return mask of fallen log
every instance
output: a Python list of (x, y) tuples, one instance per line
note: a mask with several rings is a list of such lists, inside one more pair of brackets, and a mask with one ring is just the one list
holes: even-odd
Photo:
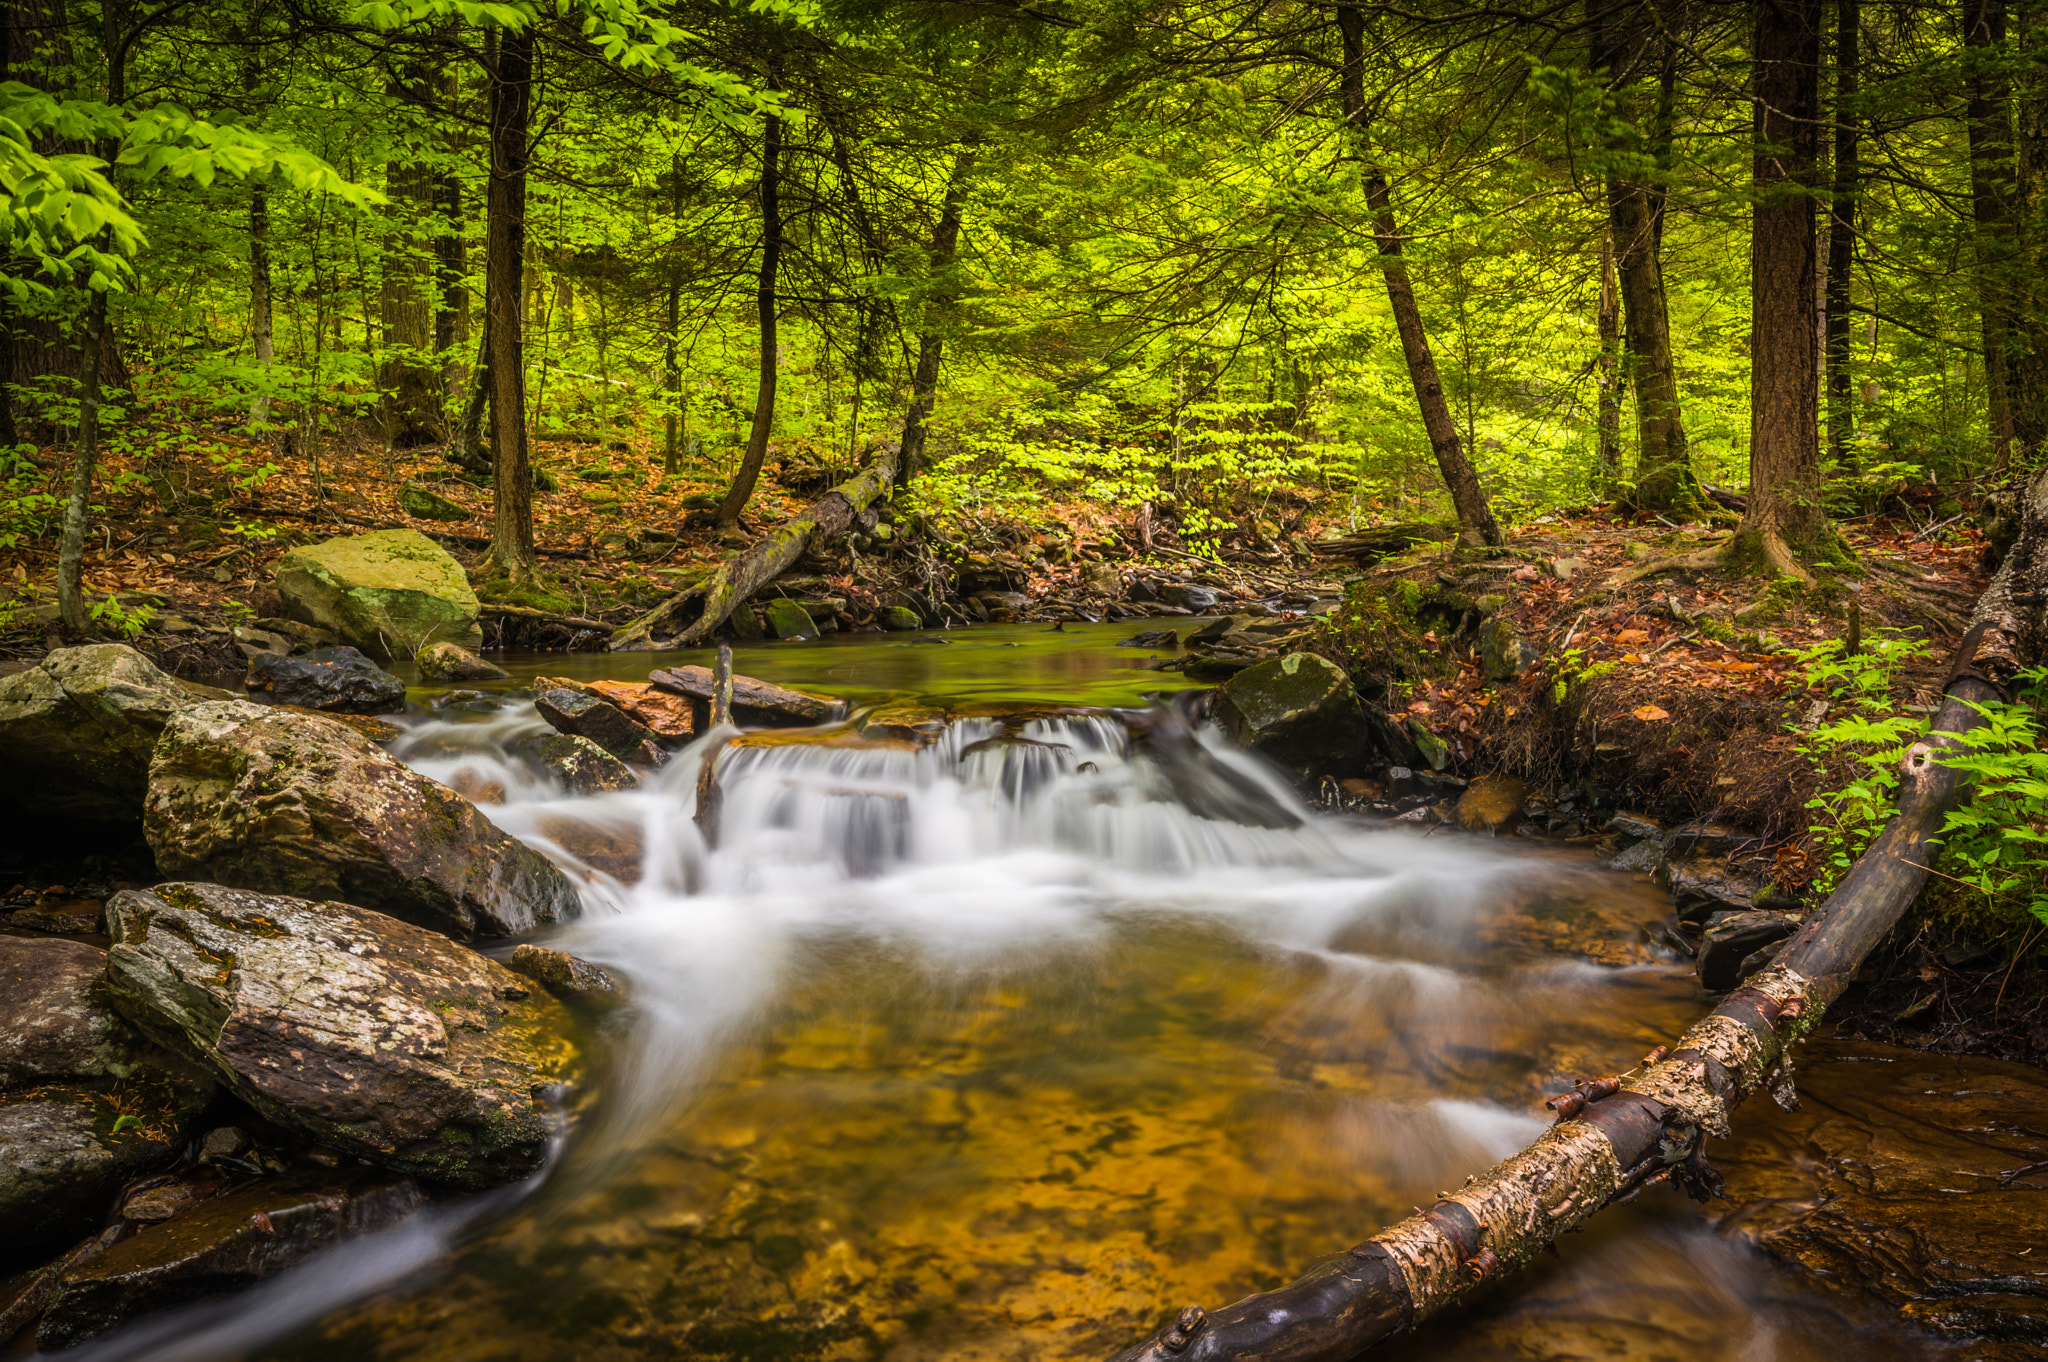
[(1363, 562), (1380, 560), (1407, 552), (1418, 544), (1442, 542), (1456, 537), (1458, 526), (1426, 522), (1418, 522), (1362, 530), (1342, 537), (1312, 541), (1308, 547), (1314, 557), (1349, 557)]
[(720, 721), (715, 716), (723, 694), (723, 704), (747, 723), (766, 726), (809, 725), (829, 722), (845, 716), (846, 706), (840, 701), (782, 687), (747, 676), (727, 673), (722, 687), (720, 675), (699, 665), (650, 672), (649, 683), (657, 690), (686, 697), (705, 706), (709, 725)]
[(1342, 1362), (1446, 1309), (1479, 1285), (1516, 1269), (1602, 1208), (1629, 1200), (1651, 1185), (1673, 1179), (1699, 1200), (1715, 1194), (1720, 1180), (1704, 1156), (1708, 1137), (1730, 1135), (1729, 1112), (1760, 1088), (1784, 1105), (1796, 1105), (1790, 1045), (1808, 1034), (1917, 897), (1928, 876), (1929, 844), (1966, 788), (1965, 777), (1939, 759), (1962, 748), (1956, 738), (1984, 722), (1976, 706), (1998, 699), (2024, 658), (2040, 656), (2043, 591), (2048, 591), (2048, 471), (2029, 486), (2022, 537), (1985, 593), (1961, 642), (1930, 734), (1909, 748), (1901, 763), (1897, 814), (1780, 954), (1666, 1050), (1659, 1046), (1628, 1074), (1585, 1082), (1550, 1103), (1559, 1120), (1534, 1143), (1398, 1225), (1316, 1264), (1292, 1284), (1208, 1312), (1192, 1304), (1149, 1340), (1117, 1355), (1113, 1362)]
[[(900, 451), (894, 441), (877, 445), (873, 461), (855, 477), (832, 488), (804, 510), (767, 533), (735, 558), (728, 560), (698, 584), (676, 593), (646, 614), (613, 632), (609, 647), (614, 651), (690, 647), (708, 637), (743, 601), (793, 564), (813, 536), (826, 541), (845, 533), (857, 514), (890, 491)], [(684, 623), (684, 612), (697, 601), (702, 607), (694, 619)]]

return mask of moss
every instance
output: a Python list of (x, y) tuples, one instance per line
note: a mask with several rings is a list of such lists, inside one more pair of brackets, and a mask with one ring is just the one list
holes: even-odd
[(511, 605), (558, 614), (575, 614), (577, 604), (554, 589), (555, 585), (544, 577), (522, 583), (500, 576), (484, 583), (477, 588), (478, 599), (490, 603)]

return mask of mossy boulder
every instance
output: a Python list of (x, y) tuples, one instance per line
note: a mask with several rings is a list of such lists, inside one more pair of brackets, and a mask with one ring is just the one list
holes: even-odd
[(916, 612), (903, 606), (890, 606), (883, 609), (877, 616), (877, 622), (885, 629), (891, 631), (913, 631), (923, 628), (923, 622)]
[(101, 1226), (115, 1192), (131, 1179), (177, 1161), (215, 1087), (209, 1077), (156, 1048), (94, 995), (105, 968), (105, 953), (95, 946), (70, 940), (0, 936), (0, 1222), (9, 1230), (0, 1263), (69, 1246)]
[(430, 644), (446, 640), (468, 648), (480, 646), (479, 602), (458, 562), (424, 535), (409, 529), (376, 532), (333, 539), (286, 553), (279, 561), (275, 576), (286, 616), (332, 632), (376, 658), (408, 657)]
[(1348, 675), (1334, 663), (1315, 654), (1297, 653), (1259, 663), (1238, 672), (1220, 687), (1217, 709), (1218, 720), (1235, 742), (1301, 775), (1355, 774), (1371, 762), (1373, 734)]
[(0, 757), (9, 775), (0, 785), (0, 800), (20, 814), (130, 823), (140, 820), (151, 754), (170, 716), (198, 700), (194, 693), (131, 647), (118, 643), (54, 650), (38, 666), (0, 679)]
[(416, 518), (445, 522), (462, 521), (470, 518), (470, 511), (461, 505), (414, 482), (403, 483), (397, 495), (398, 506), (407, 514)]
[(818, 637), (819, 629), (811, 614), (798, 601), (778, 596), (765, 602), (765, 612), (768, 631), (781, 640)]
[(334, 719), (231, 701), (194, 706), (168, 724), (153, 757), (143, 830), (165, 877), (207, 879), (254, 890), (351, 901), (454, 936), (509, 935), (578, 915), (581, 901), (563, 873), (538, 852), (510, 837), (455, 791), (411, 770), (367, 738)]
[(268, 1119), (376, 1165), (468, 1189), (524, 1179), (540, 1166), (556, 1124), (548, 1091), (575, 1082), (580, 1062), (569, 1015), (559, 1002), (502, 966), (433, 932), (353, 905), (261, 894), (202, 883), (172, 883), (110, 899), (107, 987), (115, 1008), (156, 1041), (197, 1062)]

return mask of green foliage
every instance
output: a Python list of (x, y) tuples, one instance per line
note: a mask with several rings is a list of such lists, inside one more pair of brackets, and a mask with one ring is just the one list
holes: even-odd
[(145, 601), (132, 606), (124, 605), (117, 596), (111, 595), (91, 607), (90, 616), (125, 638), (134, 639), (145, 630), (155, 617), (155, 607)]
[(1841, 640), (1830, 640), (1792, 655), (1800, 662), (1799, 679), (1828, 705), (1828, 715), (1801, 734), (1800, 749), (1822, 774), (1821, 786), (1806, 806), (1814, 812), (1815, 842), (1825, 865), (1816, 885), (1824, 892), (1831, 889), (1893, 813), (1899, 764), (1907, 747), (1925, 728), (1924, 718), (1898, 712), (1892, 692), (1899, 669), (1909, 660), (1926, 655), (1927, 646), (1918, 639), (1880, 631), (1866, 638), (1860, 651), (1845, 656)]
[(1964, 750), (1941, 758), (1944, 765), (1969, 773), (1975, 782), (1971, 797), (1949, 813), (1939, 840), (1944, 848), (1942, 870), (1974, 892), (1973, 909), (1995, 920), (2048, 923), (2048, 809), (2048, 755), (2040, 750), (2042, 710), (2048, 703), (2048, 667), (2022, 672), (2017, 696), (2012, 703), (1974, 706), (1985, 719), (1984, 725), (1953, 737)]

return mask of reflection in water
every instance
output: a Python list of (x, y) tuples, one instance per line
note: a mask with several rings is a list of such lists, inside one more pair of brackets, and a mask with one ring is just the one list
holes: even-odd
[[(1539, 1127), (1541, 1097), (1578, 1076), (1615, 1071), (1679, 1030), (1695, 1010), (1689, 976), (1646, 952), (1640, 926), (1663, 908), (1644, 891), (1569, 859), (1452, 837), (1416, 838), (1313, 818), (1242, 755), (1202, 744), (1159, 766), (1108, 717), (961, 721), (929, 749), (750, 739), (724, 750), (715, 847), (693, 818), (698, 765), (721, 734), (681, 755), (643, 791), (570, 800), (503, 755), (533, 717), (524, 706), (473, 721), (424, 723), (398, 751), (431, 776), (496, 778), (509, 794), (490, 814), (579, 875), (590, 913), (550, 939), (630, 978), (636, 1003), (615, 1018), (600, 1102), (541, 1191), (446, 1254), (430, 1287), (378, 1285), (362, 1245), (280, 1282), (262, 1308), (300, 1311), (267, 1356), (406, 1359), (715, 1358), (1055, 1359), (1105, 1357), (1193, 1300), (1212, 1306), (1278, 1283), (1525, 1143)], [(1711, 1237), (1675, 1204), (1572, 1241), (1557, 1264), (1470, 1324), (1405, 1343), (1405, 1356), (1806, 1358), (1850, 1325), (1829, 1307), (1787, 1294), (1747, 1251)], [(1920, 1342), (1886, 1334), (1864, 1356), (1934, 1356)], [(426, 1260), (415, 1233), (388, 1250), (408, 1265)], [(1194, 814), (1228, 804), (1243, 822)]]

